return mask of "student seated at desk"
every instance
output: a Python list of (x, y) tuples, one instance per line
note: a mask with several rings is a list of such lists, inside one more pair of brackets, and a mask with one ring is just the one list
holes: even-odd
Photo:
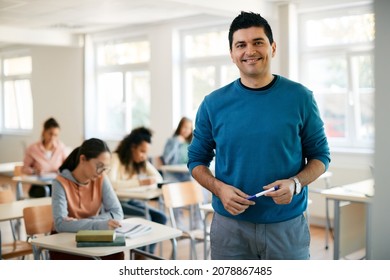
[[(188, 156), (187, 151), (188, 147), (192, 140), (193, 134), (193, 127), (192, 120), (186, 117), (182, 117), (172, 137), (168, 139), (165, 145), (163, 155), (163, 161), (165, 165), (188, 164)], [(192, 178), (188, 170), (186, 173), (182, 172), (164, 172), (164, 180), (175, 182), (190, 181)]]
[[(53, 118), (49, 118), (44, 122), (41, 136), (41, 140), (30, 145), (26, 150), (23, 164), (22, 173), (28, 175), (42, 175), (46, 173), (57, 173), (60, 166), (66, 158), (68, 154), (66, 146), (59, 140), (60, 126), (58, 122)], [(42, 197), (46, 196), (45, 187), (50, 189), (50, 186), (32, 185), (29, 191), (29, 197)]]
[[(121, 141), (113, 154), (111, 168), (109, 175), (111, 181), (115, 189), (120, 189), (144, 186), (148, 186), (162, 181), (162, 177), (158, 171), (148, 160), (148, 153), (151, 142), (152, 132), (148, 129), (144, 127), (140, 127), (135, 129)], [(122, 207), (125, 215), (145, 217), (145, 205), (140, 201), (132, 199), (126, 202), (122, 202)], [(166, 224), (167, 218), (165, 214), (157, 209), (149, 207), (149, 215), (152, 221), (162, 224)], [(153, 253), (155, 248), (155, 243), (149, 247), (150, 252)]]
[[(119, 201), (110, 182), (104, 173), (110, 168), (111, 155), (110, 151), (105, 142), (99, 139), (93, 138), (83, 142), (81, 146), (72, 151), (60, 168), (60, 174), (52, 183), (53, 190), (52, 197), (53, 213), (55, 232), (76, 232), (80, 230), (101, 229), (114, 229), (120, 226), (119, 220), (123, 220), (123, 212)], [(50, 259), (84, 259), (83, 257), (50, 251)], [(105, 257), (102, 259), (124, 259), (124, 252)]]
[[(163, 157), (163, 161), (165, 165), (183, 165), (188, 163), (188, 153), (187, 151), (193, 137), (193, 124), (192, 120), (186, 117), (182, 117), (178, 124), (177, 128), (171, 137), (167, 141), (164, 148)], [(193, 179), (189, 171), (187, 172), (181, 172), (163, 171), (164, 180), (172, 182), (179, 182), (190, 181)], [(185, 221), (183, 210), (184, 209), (176, 208), (172, 211), (174, 211), (178, 227), (185, 230), (189, 229)], [(191, 229), (203, 228), (203, 220), (200, 216), (200, 212), (197, 208), (192, 214), (192, 219), (193, 223)]]

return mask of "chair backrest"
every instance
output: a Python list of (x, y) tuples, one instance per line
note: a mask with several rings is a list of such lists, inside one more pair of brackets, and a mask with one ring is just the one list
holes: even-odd
[(26, 231), (27, 235), (31, 237), (38, 234), (46, 234), (51, 232), (53, 226), (52, 205), (43, 205), (37, 206), (27, 207), (23, 209), (23, 213)]
[(166, 207), (171, 208), (184, 207), (197, 204), (203, 203), (203, 195), (201, 187), (196, 181), (186, 181), (184, 182), (179, 182), (166, 184), (162, 186), (163, 197)]
[(22, 169), (23, 169), (23, 165), (16, 165), (15, 164), (14, 169), (13, 175), (16, 176), (21, 176), (23, 174)]
[(0, 187), (0, 204), (3, 203), (8, 203), (13, 202), (16, 198), (16, 197), (11, 188)]

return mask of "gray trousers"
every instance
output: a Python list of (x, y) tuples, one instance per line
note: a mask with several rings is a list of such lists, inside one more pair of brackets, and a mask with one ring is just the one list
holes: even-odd
[(210, 231), (211, 253), (211, 259), (216, 260), (305, 260), (310, 258), (310, 231), (305, 217), (301, 215), (290, 220), (278, 223), (266, 224), (257, 224), (233, 219), (214, 213)]

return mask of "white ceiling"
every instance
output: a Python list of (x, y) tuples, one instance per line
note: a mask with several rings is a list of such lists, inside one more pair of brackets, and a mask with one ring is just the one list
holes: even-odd
[(0, 0), (0, 47), (17, 44), (37, 44), (56, 45), (79, 46), (81, 41), (80, 34), (102, 31), (120, 27), (154, 23), (194, 16), (225, 17), (229, 19), (233, 18), (242, 10), (264, 13), (272, 5), (291, 2), (302, 5), (330, 5), (335, 3), (358, 2), (362, 0), (234, 0)]
[(205, 15), (234, 17), (240, 10), (258, 10), (268, 2), (275, 2), (275, 0), (156, 0), (0, 0), (0, 43), (34, 43), (33, 36), (37, 42), (40, 37), (52, 37), (53, 44), (75, 40), (75, 35), (106, 30), (119, 27), (140, 24), (154, 23), (191, 16)]

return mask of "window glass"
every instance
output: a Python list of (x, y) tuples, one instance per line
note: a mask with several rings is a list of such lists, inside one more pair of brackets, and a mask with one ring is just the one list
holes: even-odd
[(132, 128), (142, 126), (150, 127), (150, 108), (151, 104), (150, 87), (150, 75), (148, 71), (141, 71), (137, 72), (130, 72), (126, 74), (126, 94), (129, 100), (131, 100), (130, 107), (131, 116), (132, 123), (128, 126)]
[(239, 71), (235, 64), (232, 63), (231, 65), (223, 65), (221, 68), (221, 83), (222, 85), (226, 85), (232, 82), (238, 78), (239, 78)]
[(4, 60), (4, 76), (8, 76), (24, 74), (30, 74), (32, 70), (32, 64), (31, 57), (29, 56), (25, 56), (23, 57), (9, 58)]
[(123, 77), (122, 73), (116, 72), (110, 73), (102, 74), (98, 76), (98, 101), (97, 120), (98, 130), (100, 133), (109, 132), (113, 134), (121, 134), (125, 126), (125, 116), (126, 110), (124, 97), (123, 90)]
[(359, 106), (357, 109), (358, 114), (357, 125), (358, 129), (357, 134), (359, 139), (363, 140), (374, 141), (374, 95), (374, 81), (373, 68), (374, 70), (373, 61), (373, 57), (369, 55), (364, 56), (357, 56), (353, 58), (356, 62), (358, 73), (357, 77), (358, 77), (357, 85), (358, 87), (358, 98), (359, 98), (357, 103)]
[(138, 41), (136, 42), (127, 42), (111, 44), (107, 44), (98, 47), (97, 54), (98, 65), (102, 66), (109, 65), (122, 65), (136, 63), (146, 62), (150, 60), (150, 45), (148, 41)]
[(186, 86), (186, 93), (191, 97), (192, 105), (190, 109), (191, 110), (191, 114), (194, 118), (198, 108), (200, 104), (203, 100), (205, 96), (211, 92), (216, 87), (215, 76), (215, 67), (211, 66), (201, 67), (188, 68), (186, 71), (186, 80), (185, 78)]
[(197, 34), (191, 34), (185, 35), (184, 39), (185, 49), (185, 54), (186, 58), (205, 57), (209, 56), (224, 55), (229, 55), (228, 35), (228, 31), (214, 31), (210, 32)]
[(2, 91), (0, 91), (2, 95), (2, 108), (0, 109), (2, 113), (0, 128), (1, 131), (9, 133), (20, 132), (24, 132), (33, 128), (33, 107), (31, 87), (30, 77), (32, 72), (32, 61), (31, 56), (16, 55), (13, 57), (7, 55), (3, 60), (3, 67), (1, 73)]
[(360, 117), (358, 125), (359, 125), (358, 136), (360, 139), (365, 140), (373, 141), (374, 139), (374, 131), (375, 133), (374, 126), (374, 101), (373, 94), (364, 94), (361, 92), (359, 96), (359, 103), (361, 104), (359, 117)]
[(18, 80), (14, 81), (6, 81), (4, 84), (4, 104), (6, 105), (4, 108), (4, 128), (12, 130), (22, 129), (24, 130), (33, 128), (32, 107), (33, 107), (32, 100), (30, 82), (29, 80)]
[(96, 135), (104, 139), (116, 140), (120, 139), (125, 135), (133, 128), (139, 126), (150, 126), (150, 108), (151, 104), (150, 99), (150, 71), (148, 70), (150, 58), (150, 43), (146, 40), (130, 40), (118, 42), (109, 41), (95, 45), (96, 54), (95, 58), (96, 88), (97, 95), (95, 97), (91, 90), (90, 99), (97, 104), (96, 109), (91, 109), (96, 117), (93, 119), (91, 118), (87, 120), (87, 132)]
[(239, 77), (239, 72), (237, 68), (231, 61), (229, 50), (227, 26), (215, 26), (207, 29), (200, 29), (188, 30), (182, 34), (181, 41), (184, 48), (184, 53), (182, 57), (183, 72), (182, 80), (184, 92), (183, 95), (183, 105), (184, 109), (182, 114), (186, 115), (195, 120), (197, 109), (206, 95), (216, 89), (232, 82)]
[(374, 89), (374, 67), (373, 63), (374, 59), (373, 56), (369, 55), (363, 55), (355, 57), (355, 59), (357, 63), (357, 67), (359, 72), (358, 76), (359, 80), (358, 79), (360, 89)]
[(307, 45), (312, 47), (317, 46), (324, 46), (357, 43), (372, 42), (374, 39), (374, 14), (370, 13), (365, 14), (342, 16), (313, 19), (307, 21), (305, 25), (307, 34)]
[(374, 14), (369, 11), (370, 7), (362, 5), (351, 9), (335, 10), (328, 10), (324, 13), (319, 12), (305, 13), (301, 15), (301, 27), (307, 32), (301, 32), (302, 37), (300, 81), (313, 91), (321, 114), (325, 124), (326, 133), (331, 146), (343, 148), (362, 148), (373, 147), (374, 139), (374, 97), (375, 91), (374, 84), (373, 65), (374, 18)]
[(347, 101), (347, 96), (344, 94), (325, 93), (317, 96), (317, 100), (319, 104), (319, 109), (322, 115), (323, 120), (325, 124), (325, 132), (328, 137), (337, 138), (345, 138), (347, 130), (347, 117), (346, 113)]
[(323, 89), (338, 91), (342, 90), (346, 90), (348, 86), (348, 82), (347, 61), (344, 56), (329, 56), (324, 57), (316, 57), (308, 60), (306, 65), (309, 82), (309, 87), (316, 91)]

